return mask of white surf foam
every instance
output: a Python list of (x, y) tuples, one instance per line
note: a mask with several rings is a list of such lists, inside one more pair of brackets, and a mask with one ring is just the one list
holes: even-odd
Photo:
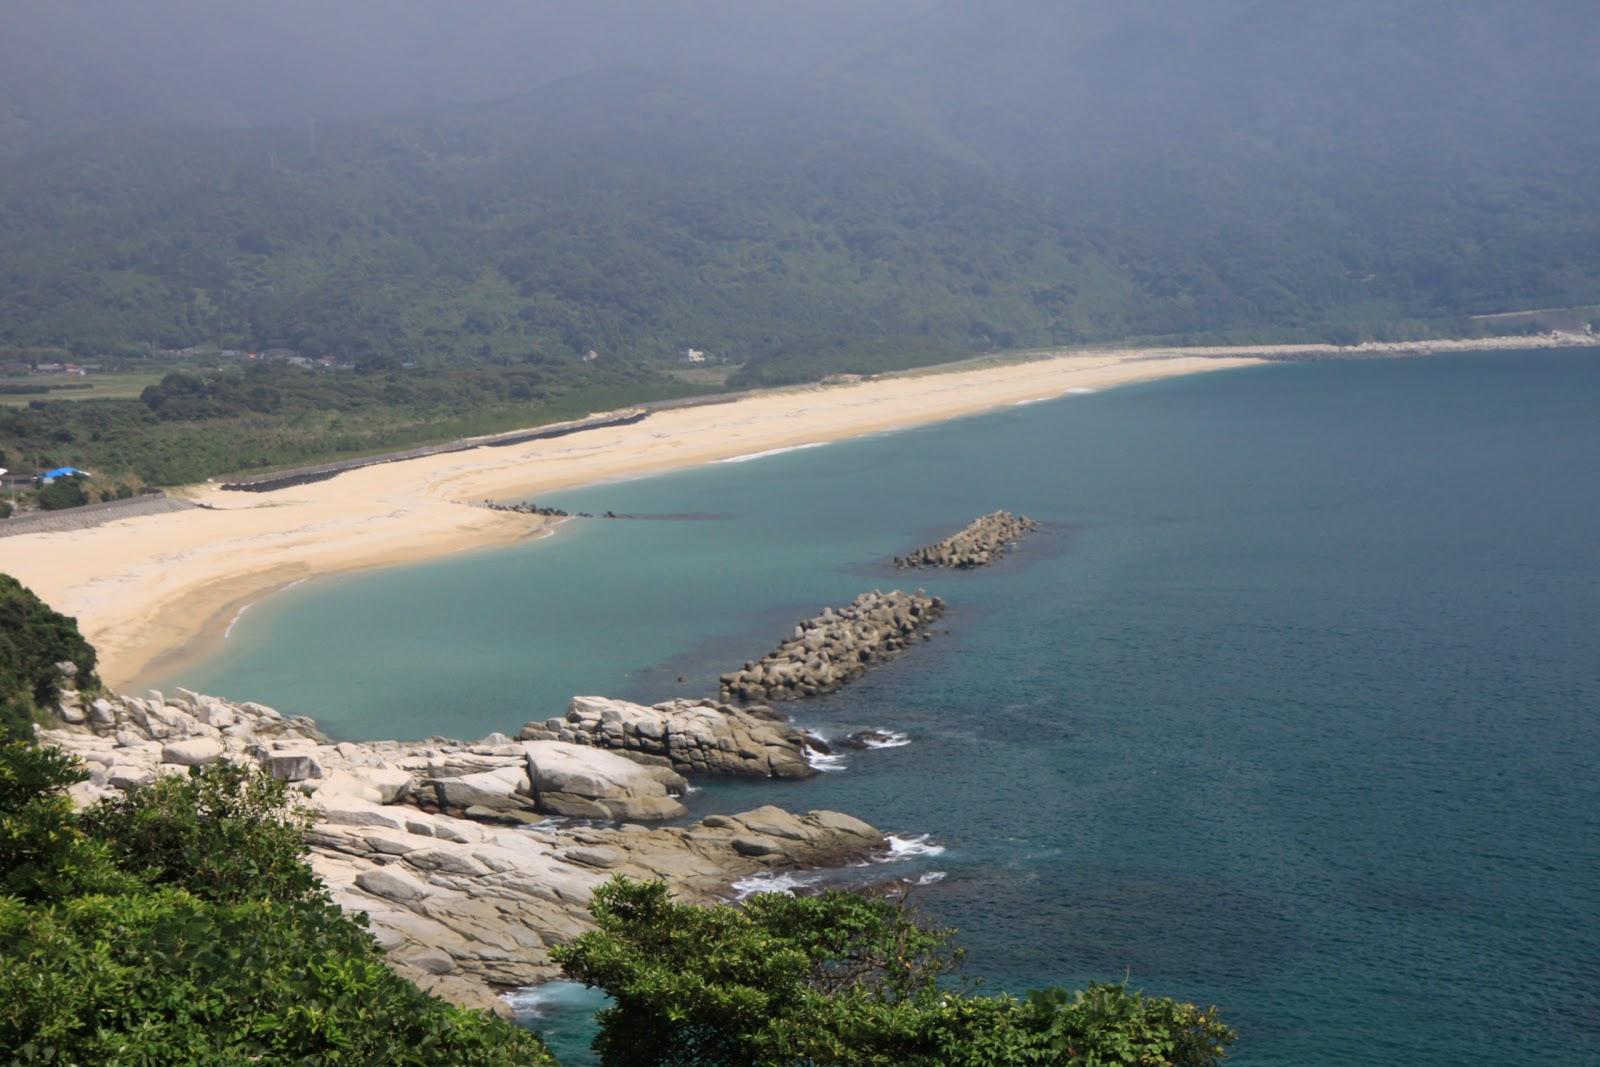
[(917, 886), (926, 886), (935, 884), (945, 879), (946, 875), (945, 871), (931, 871), (923, 874), (916, 879), (914, 883)]
[(225, 629), (223, 636), (224, 640), (230, 637), (236, 625), (247, 611), (252, 607), (254, 602), (250, 602), (241, 606), (232, 618)]
[(715, 462), (726, 464), (731, 463), (741, 463), (781, 454), (822, 447), (829, 442), (812, 442), (793, 446), (772, 449), (745, 454), (719, 460)]
[(862, 745), (868, 749), (886, 749), (902, 747), (911, 744), (911, 738), (906, 734), (896, 731), (877, 731), (885, 735), (884, 739), (880, 740), (869, 738), (862, 738)]
[(929, 833), (908, 836), (888, 835), (889, 853), (876, 861), (882, 863), (889, 863), (918, 858), (942, 855), (946, 850), (944, 846), (929, 842)]
[[(259, 601), (251, 601), (241, 606), (229, 622), (222, 635), (224, 640), (228, 639), (243, 615)], [(286, 591), (304, 583), (309, 578), (301, 578), (286, 584), (274, 592), (280, 593)]]
[(730, 887), (734, 892), (734, 900), (742, 900), (756, 893), (784, 893), (792, 895), (794, 890), (814, 886), (823, 877), (823, 872), (794, 873), (790, 872), (777, 873), (761, 872), (733, 882)]
[(1090, 387), (1072, 387), (1055, 396), (1026, 399), (1014, 402), (1009, 406), (1027, 406), (1041, 403), (1071, 395), (1097, 394), (1100, 390)]
[(841, 753), (824, 753), (808, 748), (806, 752), (806, 758), (811, 767), (821, 772), (839, 771), (845, 769), (845, 756)]
[(508, 1004), (517, 1016), (523, 1018), (538, 1018), (553, 1010), (559, 1010), (584, 1003), (594, 995), (581, 983), (563, 980), (556, 980), (538, 985), (521, 988), (502, 994), (501, 999)]

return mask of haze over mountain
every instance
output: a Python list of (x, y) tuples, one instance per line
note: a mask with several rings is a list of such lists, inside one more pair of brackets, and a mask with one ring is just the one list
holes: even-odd
[(390, 3), (242, 5), (167, 1), (149, 5), (10, 4), (0, 74), (8, 157), (0, 167), (0, 342), (106, 351), (153, 345), (287, 346), (312, 354), (417, 358), (582, 354), (650, 359), (690, 345), (746, 362), (753, 382), (943, 357), (955, 351), (1141, 336), (1335, 339), (1464, 331), (1468, 314), (1600, 301), (1600, 10), (1581, 0), (1290, 4), (1255, 0), (816, 4), (801, 7)]

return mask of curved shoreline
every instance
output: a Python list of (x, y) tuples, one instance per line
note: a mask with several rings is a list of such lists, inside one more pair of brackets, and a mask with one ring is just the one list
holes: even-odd
[[(511, 545), (548, 529), (544, 518), (474, 506), (470, 502), (544, 493), (916, 426), (1131, 383), (1306, 357), (1308, 346), (1264, 346), (1245, 349), (1100, 349), (979, 367), (925, 370), (860, 382), (781, 389), (724, 403), (659, 411), (643, 422), (500, 448), (450, 453), (373, 466), (266, 495), (227, 493), (210, 484), (180, 490), (209, 507), (123, 519), (83, 530), (13, 536), (0, 541), (0, 570), (14, 575), (63, 613), (73, 616), (101, 653), (100, 673), (112, 687), (126, 689), (158, 672), (169, 673), (213, 650), (237, 609), (299, 579), (419, 562), (467, 550)], [(1516, 338), (1503, 344), (1431, 342), (1386, 348), (1390, 354), (1552, 346), (1552, 340)], [(1357, 357), (1384, 353), (1364, 348), (1344, 351)]]

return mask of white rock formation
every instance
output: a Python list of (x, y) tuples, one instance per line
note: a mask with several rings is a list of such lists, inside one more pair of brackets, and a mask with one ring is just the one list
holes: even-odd
[(676, 700), (649, 706), (604, 697), (580, 696), (571, 699), (566, 717), (526, 723), (519, 736), (528, 740), (551, 740), (614, 749), (666, 765), (683, 774), (721, 774), (762, 777), (805, 778), (817, 773), (805, 757), (809, 739), (780, 715), (765, 707), (739, 708), (709, 700)]
[[(692, 826), (651, 829), (546, 818), (544, 812), (615, 821), (678, 816), (685, 782), (670, 766), (645, 764), (597, 746), (547, 740), (514, 743), (499, 734), (474, 745), (434, 738), (424, 742), (329, 743), (312, 721), (253, 704), (238, 704), (181, 690), (173, 694), (95, 699), (87, 716), (40, 732), (41, 742), (62, 746), (84, 761), (91, 778), (70, 791), (83, 804), (217, 759), (262, 767), (294, 783), (315, 813), (310, 862), (342, 907), (364, 913), (396, 969), (439, 995), (468, 1006), (504, 1010), (498, 991), (555, 977), (547, 950), (588, 928), (587, 904), (594, 889), (615, 874), (668, 881), (686, 899), (705, 902), (726, 897), (729, 883), (760, 871), (854, 863), (885, 848), (884, 836), (861, 821), (831, 811), (795, 815), (770, 806), (738, 815), (711, 816)], [(772, 759), (753, 749), (729, 755), (743, 761)]]

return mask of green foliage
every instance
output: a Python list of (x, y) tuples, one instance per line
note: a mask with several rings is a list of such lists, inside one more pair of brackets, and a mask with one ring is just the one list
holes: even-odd
[(801, 899), (775, 894), (753, 896), (743, 907), (702, 908), (673, 902), (664, 884), (640, 884), (617, 878), (598, 891), (591, 907), (598, 929), (553, 952), (569, 976), (606, 991), (614, 1004), (601, 1013), (596, 1048), (607, 1067), (785, 1067), (797, 1063), (859, 1067), (998, 1067), (1004, 1065), (1210, 1067), (1221, 1060), (1234, 1036), (1212, 1013), (1166, 999), (1148, 998), (1119, 985), (1095, 985), (1077, 995), (1049, 989), (1022, 999), (964, 994), (939, 983), (959, 958), (949, 948), (952, 931), (926, 928), (908, 910), (891, 901), (835, 892)]
[(12, 576), (0, 573), (0, 739), (8, 736), (32, 738), (32, 709), (53, 703), (58, 691), (57, 663), (70, 661), (77, 666), (79, 688), (91, 688), (97, 685), (93, 672), (96, 660), (94, 648), (79, 634), (75, 621), (54, 611)]
[(65, 790), (86, 776), (68, 755), (23, 739), (0, 742), (0, 1047), (10, 1064), (155, 1064), (338, 1063), (368, 1065), (535, 1067), (554, 1064), (537, 1038), (493, 1016), (446, 1005), (392, 972), (365, 926), (333, 905), (305, 861), (304, 823), (280, 782), (225, 766), (214, 766), (80, 815), (74, 812)]
[(1090, 1065), (1133, 1064), (1204, 1064), (1218, 1061), (1235, 1038), (1233, 1032), (1219, 1021), (1215, 1009), (1202, 1010), (1193, 1005), (1162, 998), (1147, 998), (1120, 984), (1095, 983), (1073, 995), (1057, 989), (1031, 992), (1021, 1010), (1021, 1029), (1058, 1057), (1050, 1062)]
[(58, 510), (82, 506), (90, 502), (81, 477), (75, 477), (59, 478), (39, 490), (36, 497), (39, 507), (45, 510)]
[(450, 1007), (428, 996), (387, 968), (367, 933), (330, 906), (261, 900), (229, 905), (209, 903), (174, 888), (136, 895), (78, 897), (46, 908), (0, 899), (0, 1048), (12, 1049), (19, 1063), (174, 1064), (321, 1062), (380, 1065), (537, 1065), (551, 1062), (536, 1038), (490, 1016)]
[[(1596, 236), (1595, 136), (1583, 110), (1593, 91), (1563, 58), (1561, 85), (1515, 74), (1560, 52), (1529, 47), (1512, 61), (1464, 15), (1434, 5), (1433, 22), (1410, 14), (1380, 77), (1354, 78), (1335, 42), (1359, 14), (1318, 14), (1340, 26), (1260, 25), (1245, 35), (1213, 12), (1197, 45), (1184, 33), (1081, 34), (1038, 4), (990, 16), (951, 6), (937, 17), (955, 40), (998, 38), (994, 47), (952, 49), (936, 35), (901, 34), (887, 62), (858, 56), (849, 96), (833, 82), (786, 83), (707, 70), (594, 72), (506, 102), (323, 126), (314, 152), (300, 130), (129, 129), (2, 164), (0, 343), (125, 351), (131, 343), (293, 348), (303, 355), (418, 362), (499, 360), (529, 351), (635, 360), (665, 357), (689, 344), (737, 362), (803, 360), (862, 339), (965, 351), (1158, 335), (1317, 339), (1443, 328), (1469, 313), (1594, 302), (1600, 277), (1589, 250)], [(1013, 91), (1000, 102), (950, 85), (995, 86), (999, 69)], [(1447, 28), (1471, 57), (1440, 66)], [(920, 85), (920, 74), (955, 62), (966, 74)], [(1470, 97), (1497, 109), (1494, 123), (1459, 105)], [(1561, 108), (1539, 109), (1528, 86), (1561, 99)], [(1238, 69), (1256, 89), (1248, 106), (1238, 98)], [(1535, 37), (1560, 45), (1559, 18)]]
[(57, 749), (39, 747), (30, 740), (0, 739), (0, 902), (9, 896), (27, 903), (60, 899), (79, 893), (115, 891), (137, 884), (114, 867), (105, 846), (86, 835), (75, 820), (66, 789), (87, 777), (71, 758)]
[(173, 484), (268, 467), (281, 467), (390, 450), (572, 418), (638, 401), (685, 395), (702, 390), (632, 364), (602, 360), (598, 363), (531, 354), (497, 363), (441, 363), (408, 369), (373, 360), (355, 369), (316, 371), (280, 364), (174, 371), (144, 389), (140, 399), (41, 402), (30, 408), (0, 408), (0, 441), (14, 442), (18, 451), (112, 475), (127, 472), (150, 484)]
[[(735, 387), (776, 386), (821, 380), (831, 374), (874, 374), (957, 360), (971, 353), (972, 347), (923, 336), (823, 340), (787, 345), (746, 364), (730, 380), (729, 385)], [(1007, 334), (1006, 341), (1012, 343), (1015, 338)]]
[(108, 845), (117, 863), (153, 885), (179, 886), (203, 900), (227, 904), (256, 900), (312, 903), (326, 900), (326, 892), (304, 861), (305, 833), (311, 822), (310, 812), (293, 806), (287, 784), (260, 770), (221, 763), (193, 769), (187, 777), (166, 777), (95, 806), (82, 817), (87, 832)]

